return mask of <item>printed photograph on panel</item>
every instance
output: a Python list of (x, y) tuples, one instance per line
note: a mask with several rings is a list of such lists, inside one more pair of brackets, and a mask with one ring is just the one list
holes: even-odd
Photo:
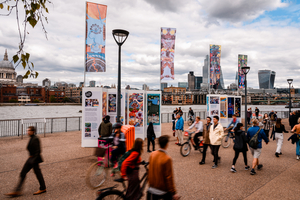
[(210, 104), (219, 104), (219, 97), (211, 96), (210, 99)]
[(235, 113), (237, 117), (241, 117), (241, 99), (239, 98), (235, 98)]
[(227, 118), (227, 98), (225, 97), (221, 97), (220, 100), (220, 118)]
[(99, 105), (99, 100), (97, 99), (86, 99), (85, 102), (85, 107), (98, 107)]
[(109, 94), (109, 99), (108, 112), (116, 112), (116, 94)]
[(160, 94), (148, 94), (147, 97), (148, 101), (147, 110), (147, 124), (148, 126), (151, 121), (153, 124), (154, 125), (160, 125)]
[(132, 125), (136, 127), (143, 127), (143, 120), (144, 116), (143, 115), (143, 93), (134, 93), (129, 95), (129, 125)]
[(232, 118), (232, 116), (234, 113), (234, 98), (232, 97), (228, 97), (228, 118)]

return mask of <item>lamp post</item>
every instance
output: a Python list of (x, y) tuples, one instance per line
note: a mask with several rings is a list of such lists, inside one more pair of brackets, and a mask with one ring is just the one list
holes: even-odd
[(287, 81), (289, 85), (289, 115), (291, 112), (291, 106), (292, 108), (291, 99), (291, 92), (290, 87), (293, 81), (293, 79), (287, 79)]
[(126, 40), (129, 34), (129, 32), (125, 30), (119, 29), (114, 29), (112, 32), (114, 39), (118, 45), (119, 46), (118, 65), (118, 79), (117, 96), (117, 123), (120, 123), (121, 103), (121, 47)]
[(243, 67), (241, 68), (245, 76), (244, 82), (245, 84), (245, 133), (247, 133), (247, 75), (250, 70), (250, 67), (248, 66)]

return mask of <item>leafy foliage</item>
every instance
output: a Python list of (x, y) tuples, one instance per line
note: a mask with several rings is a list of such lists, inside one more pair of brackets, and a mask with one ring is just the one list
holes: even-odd
[[(44, 21), (48, 23), (48, 18), (43, 14), (48, 13), (47, 5), (52, 3), (50, 0), (0, 0), (0, 7), (1, 11), (5, 12), (4, 14), (0, 13), (0, 16), (10, 16), (13, 10), (15, 10), (16, 14), (17, 25), (20, 39), (19, 45), (19, 49), (13, 57), (13, 61), (16, 65), (16, 67), (21, 63), (24, 69), (28, 69), (22, 79), (27, 79), (28, 77), (32, 77), (37, 78), (39, 74), (37, 71), (34, 71), (34, 64), (30, 60), (30, 54), (24, 51), (24, 47), (26, 39), (26, 35), (30, 33), (26, 31), (28, 23), (34, 28), (39, 22), (47, 39), (47, 33), (44, 25)], [(25, 14), (23, 22), (20, 22), (19, 17), (19, 13), (22, 8), (25, 12)], [(20, 25), (21, 23), (23, 27), (23, 30)]]
[(18, 103), (18, 100), (16, 99), (11, 99), (10, 98), (9, 103)]
[(33, 102), (34, 103), (38, 103), (41, 102), (37, 99), (34, 99)]
[(54, 95), (51, 95), (50, 97), (50, 101), (51, 103), (55, 103), (57, 101)]
[(62, 100), (64, 103), (69, 102), (70, 102), (70, 99), (68, 97), (64, 97)]

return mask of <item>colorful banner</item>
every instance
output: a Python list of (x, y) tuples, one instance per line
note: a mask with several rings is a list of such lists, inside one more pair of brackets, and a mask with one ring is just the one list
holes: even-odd
[(107, 114), (107, 92), (103, 92), (102, 95), (102, 117), (105, 117)]
[(136, 127), (143, 127), (143, 93), (133, 93), (129, 95), (129, 125), (132, 125)]
[(161, 80), (163, 81), (174, 80), (174, 63), (175, 45), (176, 29), (174, 28), (161, 28)]
[(148, 101), (147, 110), (147, 124), (148, 126), (151, 121), (153, 124), (154, 125), (160, 125), (160, 94), (148, 94), (147, 97)]
[(109, 94), (109, 96), (107, 97), (109, 97), (108, 112), (116, 112), (116, 94)]
[(210, 84), (214, 89), (218, 89), (220, 84), (221, 68), (220, 64), (221, 52), (221, 45), (210, 45)]
[(247, 55), (240, 55), (239, 53), (238, 58), (238, 88), (244, 88), (245, 86), (245, 76), (242, 70), (242, 67), (246, 67), (247, 65)]
[(234, 97), (228, 97), (228, 118), (232, 118), (232, 116), (234, 113)]
[(87, 1), (86, 6), (86, 43), (86, 72), (105, 72), (106, 70), (105, 56), (106, 24), (106, 19), (107, 7), (108, 6), (94, 3), (88, 2)]
[(241, 98), (235, 98), (235, 111), (236, 117), (241, 117)]
[(221, 97), (220, 100), (220, 118), (226, 119), (227, 117), (227, 98), (225, 97)]

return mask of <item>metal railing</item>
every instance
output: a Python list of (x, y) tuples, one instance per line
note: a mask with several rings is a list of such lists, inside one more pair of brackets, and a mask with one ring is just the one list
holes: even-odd
[(22, 128), (22, 119), (0, 120), (0, 137), (19, 136), (26, 135), (26, 131), (28, 126), (35, 126), (36, 128), (36, 133), (39, 134), (50, 133), (61, 132), (76, 131), (80, 131), (82, 127), (81, 126), (82, 121), (81, 116), (77, 116), (79, 117), (68, 117), (50, 118), (46, 118), (46, 124), (41, 122), (36, 122), (24, 123), (23, 126), (23, 131)]
[[(161, 116), (161, 123), (171, 123), (172, 121), (172, 114), (174, 113), (162, 113)], [(205, 111), (201, 111), (199, 112), (194, 112), (195, 116), (200, 116), (201, 119), (205, 119), (206, 117), (206, 113)], [(182, 116), (185, 122), (186, 121), (188, 120), (188, 112), (183, 112), (183, 116)]]

